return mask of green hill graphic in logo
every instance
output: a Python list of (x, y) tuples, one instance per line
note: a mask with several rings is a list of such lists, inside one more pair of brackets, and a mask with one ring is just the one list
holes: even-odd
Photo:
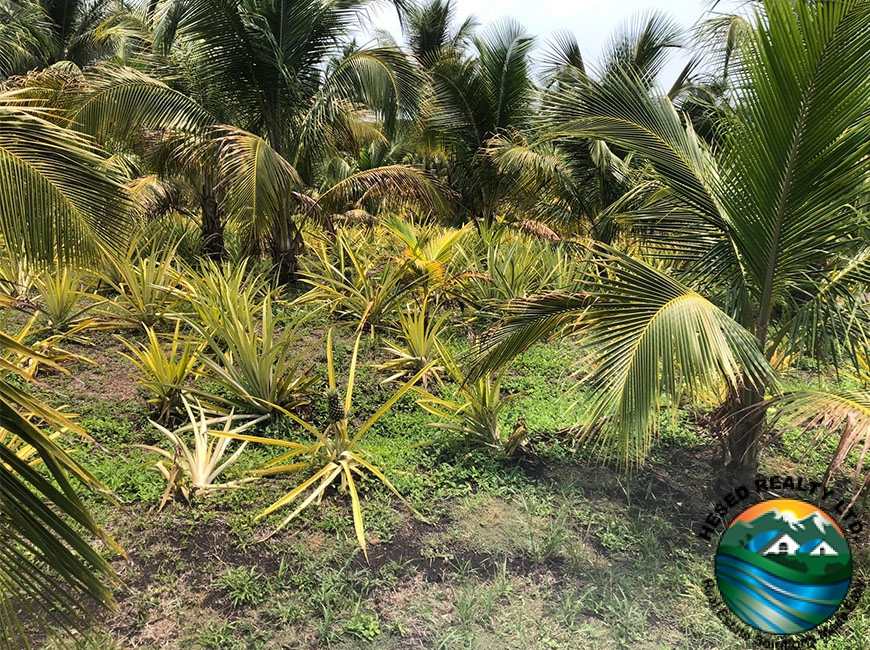
[(801, 633), (816, 627), (832, 616), (846, 597), (852, 578), (852, 562), (850, 548), (837, 524), (819, 508), (803, 501), (788, 499), (774, 499), (752, 506), (739, 515), (721, 537), (716, 554), (716, 579), (719, 590), (726, 604), (744, 622), (761, 631), (782, 635)]

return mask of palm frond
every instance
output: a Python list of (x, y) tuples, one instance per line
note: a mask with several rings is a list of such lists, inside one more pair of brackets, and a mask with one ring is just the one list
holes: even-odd
[(677, 21), (663, 12), (653, 11), (636, 15), (617, 29), (606, 47), (602, 60), (602, 82), (606, 84), (611, 74), (620, 77), (627, 73), (642, 81), (647, 87), (651, 87), (668, 60), (668, 55), (672, 49), (682, 47), (682, 29)]
[(441, 214), (445, 212), (446, 206), (442, 188), (429, 175), (413, 166), (405, 165), (389, 165), (360, 171), (338, 182), (322, 194), (318, 202), (322, 207), (359, 203), (366, 201), (382, 201), (395, 205), (410, 204), (426, 212)]
[(466, 376), (475, 380), (504, 366), (511, 360), (535, 344), (546, 340), (552, 336), (577, 327), (585, 311), (589, 308), (591, 301), (589, 296), (581, 294), (552, 293), (531, 298), (519, 299), (509, 302), (504, 308), (507, 314), (481, 341), (469, 366)]
[(5, 93), (0, 98), (0, 230), (7, 241), (19, 242), (29, 259), (39, 261), (95, 259), (99, 250), (118, 250), (129, 237), (132, 204), (123, 187), (122, 178), (107, 165), (106, 158), (90, 139), (54, 125), (42, 117), (38, 108), (17, 105)]
[(72, 127), (95, 136), (102, 140), (109, 136), (124, 140), (136, 134), (141, 130), (176, 130), (197, 131), (215, 122), (214, 117), (181, 91), (174, 89), (162, 82), (134, 69), (104, 64), (86, 71), (81, 88), (69, 101), (73, 104), (67, 115)]
[[(116, 550), (121, 551), (94, 520), (76, 493), (73, 480), (89, 488), (105, 492), (106, 488), (59, 447), (53, 436), (34, 424), (40, 420), (57, 431), (83, 432), (65, 416), (38, 402), (4, 380), (0, 379), (0, 427), (32, 451), (32, 459), (24, 458), (5, 443), (0, 444), (0, 481), (3, 497), (0, 502), (0, 646), (29, 648), (27, 635), (37, 632), (52, 634), (59, 630), (84, 631), (90, 621), (88, 607), (99, 606), (111, 609), (114, 605), (111, 588), (114, 583), (114, 575), (107, 561), (87, 538), (95, 535)], [(21, 615), (26, 616), (27, 627), (22, 626)], [(36, 471), (33, 466), (38, 461), (42, 471)], [(7, 337), (2, 335), (0, 345), (5, 345)]]
[(292, 200), (293, 192), (303, 185), (295, 169), (262, 138), (232, 127), (221, 127), (222, 134), (216, 143), (219, 148), (219, 170), (220, 184), (226, 196), (225, 207), (230, 218), (242, 223), (257, 237), (263, 237), (272, 227), (287, 206), (286, 201)]
[(807, 272), (847, 246), (851, 227), (842, 210), (861, 193), (870, 164), (870, 52), (870, 38), (865, 27), (870, 19), (870, 4), (861, 0), (833, 3), (797, 4), (769, 0), (764, 3), (764, 15), (757, 16), (757, 28), (742, 54), (743, 66), (734, 76), (741, 100), (728, 124), (728, 136), (723, 145), (721, 171), (714, 190), (735, 231), (734, 244), (742, 259), (759, 307), (757, 334), (765, 341), (774, 307), (782, 301), (791, 284), (806, 286)]
[(788, 391), (768, 400), (764, 405), (770, 416), (768, 424), (777, 435), (790, 429), (799, 428), (805, 431), (808, 438), (808, 451), (817, 448), (829, 438), (840, 435), (837, 447), (828, 465), (823, 482), (827, 486), (849, 462), (855, 462), (852, 474), (853, 496), (849, 509), (854, 504), (864, 488), (870, 485), (870, 475), (863, 477), (865, 465), (870, 447), (870, 391), (863, 389), (808, 390)]

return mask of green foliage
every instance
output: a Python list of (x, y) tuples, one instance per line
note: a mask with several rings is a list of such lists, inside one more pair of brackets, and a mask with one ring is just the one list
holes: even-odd
[(187, 304), (186, 312), (193, 312), (189, 319), (207, 334), (214, 334), (220, 331), (222, 327), (234, 327), (233, 316), (240, 315), (249, 323), (262, 308), (266, 298), (273, 295), (266, 277), (250, 271), (248, 259), (236, 265), (221, 264), (208, 260), (201, 263), (197, 269), (186, 267), (184, 275), (180, 280), (180, 287), (173, 293)]
[(162, 250), (153, 241), (148, 255), (136, 258), (132, 249), (125, 256), (109, 258), (104, 278), (116, 294), (107, 311), (108, 316), (132, 327), (154, 328), (165, 324), (174, 314), (179, 304), (178, 296), (173, 292), (178, 276), (174, 245)]
[(227, 590), (230, 599), (234, 607), (254, 605), (264, 602), (270, 595), (271, 590), (268, 582), (262, 574), (254, 567), (237, 567), (228, 569), (218, 581), (218, 585)]
[(165, 350), (157, 334), (150, 328), (145, 329), (148, 344), (136, 344), (124, 339), (120, 339), (131, 353), (122, 355), (141, 372), (138, 378), (141, 384), (151, 395), (148, 401), (154, 406), (158, 422), (164, 421), (181, 406), (181, 393), (188, 379), (194, 375), (205, 343), (197, 343), (181, 334), (179, 321), (171, 338), (169, 349)]
[(223, 388), (226, 396), (209, 396), (212, 401), (225, 402), (241, 411), (274, 417), (307, 403), (311, 388), (316, 380), (305, 356), (294, 349), (300, 346), (300, 327), (305, 319), (304, 315), (283, 323), (284, 329), (279, 331), (273, 311), (271, 298), (267, 296), (259, 309), (259, 314), (253, 314), (246, 305), (226, 304), (225, 310), (215, 322), (216, 329), (211, 330), (190, 320), (190, 324), (208, 345), (208, 353), (201, 357), (206, 376)]
[(0, 293), (7, 295), (16, 300), (26, 300), (30, 294), (33, 282), (37, 272), (28, 261), (26, 255), (13, 252), (4, 242), (0, 247)]
[(48, 272), (44, 272), (33, 278), (32, 285), (38, 295), (38, 308), (47, 328), (54, 332), (69, 335), (74, 335), (95, 325), (96, 321), (85, 317), (87, 313), (97, 307), (101, 301), (100, 297), (86, 291), (91, 282), (85, 275), (68, 268), (64, 268)]
[(457, 385), (458, 401), (424, 393), (418, 403), (427, 411), (445, 420), (434, 424), (436, 427), (459, 433), (470, 443), (494, 448), (509, 456), (514, 454), (527, 441), (528, 433), (523, 415), (519, 417), (511, 433), (505, 436), (500, 423), (502, 412), (511, 402), (520, 398), (522, 393), (504, 396), (501, 391), (501, 385), (506, 369), (474, 379), (467, 376), (459, 363), (445, 346), (436, 344), (448, 373)]
[[(0, 640), (7, 646), (28, 647), (27, 637), (34, 628), (24, 629), (17, 612), (28, 612), (27, 623), (39, 630), (84, 630), (87, 614), (79, 607), (83, 601), (109, 608), (115, 606), (110, 586), (115, 577), (108, 563), (90, 540), (96, 537), (117, 551), (121, 550), (96, 522), (73, 488), (72, 479), (92, 490), (105, 491), (105, 486), (61, 448), (50, 431), (65, 431), (84, 436), (84, 431), (63, 414), (25, 393), (8, 382), (6, 377), (12, 374), (27, 378), (27, 373), (15, 365), (0, 360), (0, 420), (4, 439), (0, 447), (0, 478), (3, 484), (4, 499), (0, 505), (0, 543), (4, 560), (0, 568), (0, 582), (5, 586), (0, 595), (0, 608), (6, 613), (0, 621)], [(26, 346), (0, 332), (0, 346), (28, 356), (35, 356)]]
[[(865, 0), (822, 2), (760, 1), (701, 26), (696, 56), (666, 93), (660, 75), (669, 53), (689, 41), (663, 13), (644, 14), (617, 32), (592, 71), (571, 34), (558, 35), (544, 53), (540, 77), (531, 73), (533, 38), (510, 20), (477, 33), (472, 19), (455, 25), (452, 2), (396, 3), (408, 47), (349, 43), (351, 28), (368, 8), (365, 2), (162, 0), (146, 9), (101, 0), (17, 1), (0, 3), (0, 305), (8, 308), (0, 338), (0, 529), (0, 645), (18, 648), (44, 623), (73, 629), (82, 648), (115, 644), (85, 630), (77, 617), (91, 600), (111, 605), (109, 566), (88, 540), (104, 536), (76, 489), (113, 490), (123, 501), (157, 501), (163, 485), (185, 498), (249, 481), (253, 464), (259, 476), (288, 474), (295, 488), (274, 480), (223, 494), (202, 517), (177, 507), (142, 518), (168, 532), (140, 557), (153, 558), (195, 523), (226, 524), (246, 547), (257, 504), (274, 502), (257, 520), (292, 505), (282, 524), (304, 521), (303, 540), (271, 539), (294, 564), (274, 579), (253, 569), (231, 569), (216, 580), (236, 606), (265, 605), (269, 595), (293, 593), (274, 611), (294, 643), (395, 646), (404, 622), (370, 595), (384, 576), (356, 568), (355, 547), (412, 536), (406, 576), (447, 567), (439, 603), (423, 598), (414, 642), (433, 647), (734, 646), (717, 622), (699, 619), (701, 596), (693, 592), (695, 549), (671, 545), (668, 513), (637, 511), (638, 485), (597, 477), (613, 494), (572, 501), (591, 456), (653, 468), (643, 501), (684, 513), (651, 479), (676, 470), (662, 461), (675, 449), (689, 466), (712, 443), (693, 407), (724, 413), (731, 468), (754, 470), (766, 431), (782, 434), (783, 462), (799, 461), (798, 442), (808, 441), (810, 472), (830, 482), (848, 473), (856, 497), (866, 485), (870, 414), (867, 386), (868, 174), (870, 167), (870, 4)], [(91, 342), (75, 335), (99, 327), (144, 330), (123, 340), (160, 424), (151, 430), (134, 401), (98, 401), (75, 380), (58, 387), (59, 360), (79, 357), (56, 347), (66, 338), (79, 351)], [(497, 554), (478, 531), (456, 546), (404, 523), (387, 490), (372, 493), (364, 529), (359, 493), (380, 483), (452, 522), (458, 498), (495, 496), (525, 510), (495, 529), (519, 529), (490, 579), (481, 573)], [(253, 607), (244, 620), (206, 624), (181, 643), (230, 650), (287, 645)], [(357, 342), (327, 340), (324, 399), (314, 399), (320, 359), (306, 348), (337, 322), (350, 324)], [(448, 328), (457, 325), (481, 345), (481, 356), (465, 368), (447, 351)], [(513, 459), (532, 433), (574, 430), (572, 402), (582, 402), (582, 443), (542, 434), (534, 452)], [(859, 647), (866, 637), (866, 611), (860, 611), (828, 647)], [(273, 284), (299, 276), (310, 290), (287, 306)], [(41, 402), (58, 395), (85, 411), (80, 421)], [(335, 355), (350, 357), (346, 391), (337, 386)], [(581, 362), (582, 392), (561, 372), (568, 360)], [(129, 445), (152, 442), (162, 474), (144, 471), (152, 456)], [(530, 577), (507, 576), (518, 559), (539, 563)], [(97, 445), (71, 450), (80, 428), (89, 428)], [(333, 486), (350, 495), (350, 511), (325, 498)], [(168, 423), (181, 406), (192, 422), (176, 430)], [(569, 488), (537, 485), (538, 469)], [(458, 434), (429, 440), (430, 424)], [(572, 345), (529, 347), (568, 335)], [(826, 378), (832, 369), (851, 373), (847, 383)], [(494, 330), (477, 340), (481, 324), (500, 319)], [(197, 416), (182, 394), (203, 398)], [(155, 583), (179, 577), (161, 565)], [(406, 384), (378, 383), (376, 369)]]
[(46, 264), (89, 261), (97, 258), (102, 250), (117, 251), (129, 238), (132, 206), (123, 189), (123, 177), (91, 139), (52, 123), (45, 109), (48, 103), (44, 94), (22, 102), (14, 89), (0, 92), (0, 189), (0, 230), (6, 242), (14, 242), (31, 262)]
[(205, 650), (262, 650), (266, 643), (266, 633), (249, 621), (240, 620), (234, 621), (217, 623), (209, 620), (208, 626), (198, 634), (198, 641)]
[(385, 382), (416, 374), (425, 367), (429, 367), (429, 371), (422, 376), (422, 384), (425, 389), (431, 379), (437, 379), (441, 370), (437, 365), (432, 365), (438, 363), (436, 347), (440, 337), (444, 335), (449, 314), (436, 315), (425, 299), (422, 303), (411, 305), (408, 310), (404, 310), (399, 313), (399, 327), (404, 344), (396, 343), (388, 343), (384, 350), (393, 357), (376, 367), (378, 369), (393, 373)]
[(422, 292), (425, 300), (434, 293), (436, 301), (450, 290), (455, 281), (457, 271), (453, 262), (457, 255), (462, 249), (461, 243), (470, 231), (468, 226), (458, 229), (444, 229), (433, 225), (421, 226), (401, 220), (393, 219), (386, 224), (387, 230), (405, 246), (402, 256), (407, 263), (407, 273), (410, 279), (415, 280), (415, 288)]
[(297, 304), (322, 303), (338, 318), (350, 320), (360, 327), (383, 328), (392, 315), (399, 312), (409, 298), (413, 283), (406, 280), (404, 271), (405, 263), (396, 261), (391, 258), (380, 258), (368, 253), (344, 232), (339, 232), (332, 247), (323, 242), (313, 247), (314, 259), (308, 259), (301, 275), (302, 281), (312, 286), (311, 290), (296, 300)]
[(348, 633), (364, 641), (372, 641), (381, 634), (380, 620), (374, 615), (359, 610), (359, 602), (355, 611), (345, 628)]
[(482, 310), (489, 311), (505, 302), (539, 293), (559, 290), (568, 291), (577, 288), (582, 277), (582, 257), (579, 252), (570, 248), (536, 240), (526, 236), (515, 235), (500, 229), (493, 229), (487, 237), (480, 238), (476, 244), (460, 251), (461, 265), (464, 270), (456, 292), (466, 301)]
[[(425, 367), (395, 392), (378, 410), (359, 426), (352, 425), (350, 420), (361, 333), (356, 339), (351, 358), (343, 407), (333, 404), (329, 410), (341, 419), (331, 421), (322, 431), (292, 414), (287, 414), (314, 437), (314, 443), (305, 443), (244, 435), (225, 432), (222, 436), (290, 449), (255, 473), (265, 476), (304, 472), (310, 475), (294, 489), (266, 509), (256, 519), (260, 519), (301, 499), (302, 503), (281, 522), (279, 529), (294, 519), (312, 503), (321, 501), (326, 491), (338, 478), (341, 482), (341, 491), (347, 490), (351, 497), (354, 526), (359, 545), (366, 554), (366, 543), (362, 512), (354, 473), (364, 477), (368, 473), (379, 480), (416, 513), (415, 509), (399, 493), (383, 473), (366, 459), (367, 453), (358, 443), (361, 438), (430, 368)], [(332, 330), (327, 335), (328, 400), (336, 401), (337, 393), (335, 366), (333, 359)]]

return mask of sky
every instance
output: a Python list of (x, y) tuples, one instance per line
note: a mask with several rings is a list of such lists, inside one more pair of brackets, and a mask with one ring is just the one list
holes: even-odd
[[(567, 30), (575, 35), (587, 62), (594, 63), (604, 48), (610, 35), (619, 24), (640, 13), (654, 9), (664, 10), (686, 27), (690, 27), (704, 14), (711, 4), (710, 0), (672, 0), (656, 3), (652, 0), (504, 0), (496, 2), (481, 0), (455, 0), (457, 8), (457, 17), (460, 21), (472, 14), (476, 16), (482, 27), (507, 16), (514, 18), (532, 34), (537, 37), (539, 49), (545, 48), (547, 39), (557, 30)], [(377, 28), (386, 29), (398, 37), (400, 33), (398, 20), (392, 6), (382, 5), (371, 11), (372, 21)], [(686, 61), (677, 58), (663, 71), (661, 82), (666, 85), (677, 76)]]

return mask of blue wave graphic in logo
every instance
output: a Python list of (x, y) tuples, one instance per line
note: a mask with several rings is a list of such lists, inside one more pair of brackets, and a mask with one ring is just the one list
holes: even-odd
[(726, 552), (719, 552), (716, 558), (716, 576), (724, 599), (735, 614), (757, 629), (774, 634), (796, 634), (814, 628), (834, 613), (847, 593), (850, 583), (849, 579), (824, 584), (800, 583), (782, 578)]

